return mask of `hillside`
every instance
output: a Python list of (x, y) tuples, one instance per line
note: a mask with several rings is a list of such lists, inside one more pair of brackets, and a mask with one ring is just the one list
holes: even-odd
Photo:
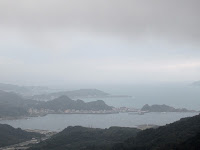
[(43, 136), (44, 135), (38, 134), (40, 133), (27, 132), (18, 128), (17, 129), (5, 124), (0, 124), (0, 147), (2, 147), (18, 143), (29, 140), (33, 138), (39, 138)]
[(105, 102), (101, 100), (99, 100), (91, 102), (87, 102), (87, 103), (81, 100), (73, 100), (66, 96), (62, 96), (60, 97), (55, 99), (51, 101), (44, 102), (37, 106), (39, 108), (41, 108), (53, 110), (55, 111), (62, 110), (62, 111), (70, 109), (79, 110), (108, 110), (112, 110), (112, 107), (105, 104)]
[(177, 150), (181, 150), (185, 149), (190, 150), (198, 150), (200, 147), (200, 131), (197, 135), (191, 138), (190, 138), (184, 142), (183, 142), (180, 144), (173, 146), (176, 147)]
[(103, 149), (101, 150), (111, 149), (112, 145), (116, 143), (121, 142), (128, 138), (136, 135), (140, 130), (135, 128), (115, 127), (111, 127), (107, 129), (88, 128), (77, 126), (73, 127), (69, 127), (65, 129), (61, 132), (57, 134), (50, 139), (39, 144), (29, 149), (32, 150), (84, 150), (88, 150)]
[(0, 118), (3, 117), (12, 117), (23, 116), (27, 116), (28, 114), (28, 110), (29, 108), (34, 106), (37, 102), (37, 101), (30, 100), (26, 100), (24, 99), (20, 96), (19, 95), (12, 92), (8, 92), (0, 91)]
[(64, 113), (64, 111), (68, 110), (88, 110), (93, 111), (108, 110), (112, 110), (111, 106), (106, 105), (104, 101), (100, 100), (89, 102), (85, 102), (81, 100), (73, 100), (66, 96), (62, 96), (51, 101), (44, 102), (40, 101), (32, 100), (28, 100), (23, 98), (17, 94), (10, 92), (8, 92), (0, 91), (0, 118), (15, 118), (29, 116), (41, 116), (45, 115), (49, 113)]
[(181, 150), (185, 150), (181, 145), (186, 144), (184, 145), (190, 148), (186, 150), (194, 150), (196, 148), (192, 149), (193, 144), (199, 145), (198, 140), (199, 142), (200, 124), (200, 115), (198, 115), (193, 117), (184, 118), (179, 121), (160, 127), (156, 129), (149, 129), (139, 132), (136, 137), (130, 138), (123, 143), (115, 145), (113, 149), (116, 150), (128, 150), (132, 149), (137, 150), (146, 150), (144, 149), (153, 150), (166, 150), (179, 148)]

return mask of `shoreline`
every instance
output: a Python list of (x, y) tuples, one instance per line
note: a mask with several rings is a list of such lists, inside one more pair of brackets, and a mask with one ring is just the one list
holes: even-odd
[[(81, 113), (77, 112), (73, 112), (71, 113), (49, 113), (44, 115), (43, 113), (43, 115), (27, 116), (12, 117), (8, 117), (0, 118), (0, 121), (18, 120), (25, 120), (23, 119), (27, 120), (32, 118), (43, 117), (49, 115), (55, 114), (56, 115), (74, 115), (76, 114), (85, 115), (89, 114), (94, 115), (102, 115), (117, 114), (124, 113), (136, 115), (139, 112), (108, 112), (102, 113), (104, 112), (98, 113), (94, 113), (90, 112), (92, 113), (88, 112), (84, 113), (80, 112)], [(157, 113), (161, 114), (172, 113), (198, 113), (196, 114), (200, 113), (199, 111), (189, 111), (187, 112), (146, 112), (143, 114), (150, 113)]]

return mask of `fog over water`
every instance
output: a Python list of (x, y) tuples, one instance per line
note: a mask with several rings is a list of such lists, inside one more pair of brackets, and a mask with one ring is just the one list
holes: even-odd
[[(132, 96), (131, 98), (127, 97), (111, 98), (79, 98), (81, 99), (88, 102), (89, 101), (93, 101), (99, 99), (103, 100), (109, 105), (117, 107), (121, 107), (123, 106), (137, 108), (141, 108), (143, 105), (148, 104), (152, 105), (155, 104), (164, 104), (169, 105), (173, 107), (180, 108), (185, 108), (189, 109), (200, 110), (200, 87), (191, 85), (189, 81), (184, 83), (165, 83), (143, 84), (123, 85), (125, 84), (119, 85), (95, 85), (95, 88), (99, 89), (112, 95), (125, 95)], [(69, 90), (70, 90), (70, 86), (65, 86), (64, 89)], [(90, 86), (85, 86), (88, 88), (94, 88), (94, 85)], [(76, 87), (75, 87), (71, 89), (75, 89), (79, 87)], [(81, 85), (80, 87), (83, 88)]]

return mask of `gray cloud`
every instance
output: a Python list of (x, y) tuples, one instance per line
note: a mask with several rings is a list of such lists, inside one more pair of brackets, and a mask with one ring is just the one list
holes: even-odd
[(91, 32), (117, 35), (138, 38), (147, 34), (164, 37), (170, 40), (195, 42), (199, 42), (200, 38), (200, 29), (199, 31), (200, 21), (199, 17), (200, 11), (200, 0), (176, 0), (178, 1), (170, 0), (108, 0), (86, 0), (82, 1), (62, 0), (57, 1), (47, 0), (39, 1), (41, 0), (24, 0), (14, 1), (2, 0), (0, 3), (0, 21), (1, 27), (4, 26), (17, 28), (29, 34), (29, 31), (34, 32), (39, 32), (50, 31), (54, 28), (61, 28), (67, 30), (75, 29), (75, 30)]
[(106, 82), (137, 82), (151, 80), (167, 81), (188, 80), (198, 80), (200, 73), (200, 50), (199, 52), (200, 44), (200, 18), (200, 1), (198, 0), (19, 0), (15, 1), (9, 0), (0, 0), (0, 80), (6, 81), (35, 82), (50, 82), (59, 80), (69, 82), (97, 82), (101, 83)]

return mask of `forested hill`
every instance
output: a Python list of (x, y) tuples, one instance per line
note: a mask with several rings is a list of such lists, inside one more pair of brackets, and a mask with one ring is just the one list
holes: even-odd
[[(15, 118), (33, 115), (33, 116), (42, 115), (48, 114), (49, 112), (54, 113), (59, 113), (59, 111), (72, 110), (92, 110), (96, 111), (103, 110), (112, 110), (112, 107), (107, 105), (104, 101), (100, 100), (89, 102), (85, 102), (81, 100), (73, 100), (66, 96), (62, 96), (51, 101), (47, 101), (47, 102), (32, 100), (23, 98), (17, 94), (10, 92), (8, 92), (0, 91), (0, 118)], [(31, 114), (29, 110), (33, 109), (38, 113), (36, 114)], [(44, 112), (45, 109), (45, 114)]]
[(51, 138), (37, 145), (33, 146), (30, 150), (84, 150), (103, 150), (112, 149), (112, 146), (116, 143), (121, 142), (130, 137), (136, 136), (136, 135), (140, 130), (135, 128), (115, 127), (111, 127), (108, 129), (88, 128), (77, 126), (73, 127), (69, 127), (65, 129)]
[(18, 128), (17, 129), (12, 127), (9, 125), (4, 124), (0, 124), (0, 147), (2, 147), (18, 143), (29, 140), (33, 138), (39, 138), (43, 136), (44, 135), (38, 134), (40, 133), (27, 132)]
[(179, 121), (169, 124), (165, 126), (162, 126), (156, 129), (149, 129), (139, 132), (137, 136), (132, 138), (130, 138), (123, 143), (115, 145), (113, 148), (115, 150), (164, 150), (168, 150), (172, 149), (173, 150), (177, 149), (182, 150), (186, 150), (185, 147), (181, 146), (182, 144), (188, 147), (187, 150), (198, 150), (194, 148), (196, 147), (200, 147), (199, 139), (200, 127), (200, 115), (195, 116), (187, 118), (184, 118)]
[(19, 95), (12, 92), (8, 92), (0, 91), (0, 118), (3, 117), (10, 117), (27, 116), (28, 114), (28, 108), (29, 108), (37, 104), (39, 102), (32, 100), (26, 100), (24, 99), (20, 96)]
[(73, 109), (78, 110), (112, 110), (112, 107), (107, 105), (106, 105), (104, 101), (100, 100), (89, 102), (85, 102), (81, 100), (73, 100), (66, 96), (62, 96), (60, 97), (55, 99), (51, 101), (44, 102), (40, 102), (41, 104), (36, 107), (41, 108), (43, 108), (52, 110), (56, 111), (61, 110)]
[(187, 140), (181, 143), (174, 146), (175, 148), (176, 146), (176, 150), (199, 150), (200, 146), (200, 132), (198, 133), (197, 134), (197, 135), (191, 138), (190, 138)]

